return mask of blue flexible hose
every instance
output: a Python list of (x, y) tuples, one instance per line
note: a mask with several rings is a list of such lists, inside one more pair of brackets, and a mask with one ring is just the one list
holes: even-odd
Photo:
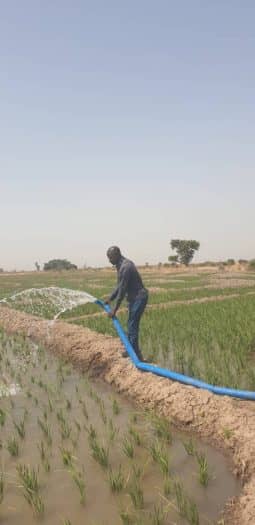
[[(207, 383), (197, 379), (169, 370), (150, 364), (141, 362), (138, 358), (123, 329), (119, 321), (115, 316), (112, 320), (115, 328), (127, 352), (135, 366), (140, 370), (153, 373), (157, 375), (195, 387), (205, 389), (217, 395), (225, 395), (237, 398), (249, 400), (255, 400), (255, 392), (234, 389), (216, 386)], [(110, 307), (102, 301), (97, 299), (95, 302), (103, 308), (108, 314), (111, 310)]]

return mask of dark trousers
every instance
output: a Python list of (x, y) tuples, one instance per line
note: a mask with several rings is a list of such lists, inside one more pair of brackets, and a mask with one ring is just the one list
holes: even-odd
[(142, 290), (135, 299), (134, 301), (129, 303), (128, 331), (128, 337), (129, 341), (133, 348), (138, 358), (142, 361), (143, 359), (141, 352), (139, 348), (139, 325), (141, 317), (145, 309), (148, 299), (148, 294), (147, 290)]

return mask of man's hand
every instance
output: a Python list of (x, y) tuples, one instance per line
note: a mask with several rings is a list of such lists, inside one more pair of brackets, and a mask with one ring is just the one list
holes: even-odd
[(116, 313), (115, 309), (107, 313), (108, 317), (111, 318), (115, 317)]
[(105, 304), (109, 305), (111, 301), (109, 297), (107, 297), (104, 301)]

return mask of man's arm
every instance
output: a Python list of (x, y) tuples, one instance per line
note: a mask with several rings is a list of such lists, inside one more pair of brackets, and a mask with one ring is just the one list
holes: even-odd
[(114, 300), (117, 296), (119, 288), (119, 285), (117, 285), (117, 286), (113, 291), (110, 296), (109, 296), (105, 302), (107, 304)]
[(125, 296), (127, 289), (129, 278), (129, 276), (130, 272), (128, 267), (124, 268), (123, 269), (120, 273), (118, 286), (114, 293), (116, 292), (116, 303), (114, 309), (109, 314), (110, 318), (111, 317), (115, 316), (118, 309), (122, 301)]

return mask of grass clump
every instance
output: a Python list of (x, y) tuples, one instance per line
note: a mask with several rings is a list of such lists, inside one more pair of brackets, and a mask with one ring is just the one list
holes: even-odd
[(117, 471), (113, 472), (112, 469), (110, 469), (108, 477), (108, 479), (112, 492), (116, 492), (117, 493), (122, 491), (125, 483), (121, 465), (119, 465), (119, 467)]
[(16, 457), (19, 455), (19, 444), (15, 437), (12, 437), (8, 439), (7, 444), (7, 449), (11, 456)]
[(75, 484), (79, 491), (80, 497), (80, 502), (81, 504), (85, 504), (86, 498), (86, 484), (85, 479), (84, 472), (83, 472), (73, 469), (71, 472), (72, 478)]
[(198, 474), (200, 484), (205, 487), (208, 485), (209, 481), (211, 476), (210, 477), (208, 462), (206, 457), (205, 454), (201, 453), (197, 453), (196, 456), (199, 467), (199, 476)]
[(132, 442), (128, 437), (124, 437), (123, 441), (122, 442), (122, 449), (125, 455), (128, 457), (132, 459), (134, 456), (134, 447)]

